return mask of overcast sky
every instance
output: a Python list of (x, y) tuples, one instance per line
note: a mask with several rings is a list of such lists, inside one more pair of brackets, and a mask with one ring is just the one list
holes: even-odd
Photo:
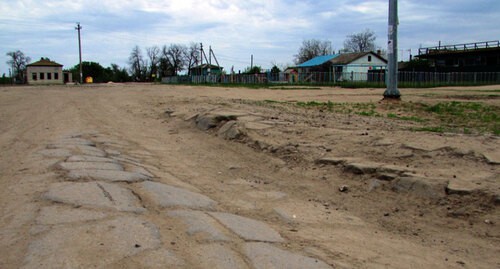
[[(368, 28), (376, 33), (378, 46), (385, 49), (387, 41), (388, 0), (337, 0), (331, 1), (313, 0), (207, 0), (203, 1), (185, 0), (84, 0), (0, 0), (0, 74), (8, 72), (6, 52), (21, 50), (34, 61), (46, 56), (68, 68), (78, 63), (78, 48), (76, 22), (81, 22), (83, 60), (97, 62), (107, 68), (113, 62), (125, 68), (132, 48), (137, 45), (145, 52), (146, 48), (155, 45), (160, 46), (173, 43), (188, 44), (192, 42), (202, 42), (206, 48), (211, 45), (220, 63), (228, 72), (233, 65), (236, 72), (250, 65), (250, 56), (254, 54), (254, 64), (270, 69), (272, 63), (284, 65), (293, 63), (293, 58), (304, 39), (330, 40), (336, 51), (342, 48), (347, 35), (360, 32)], [(400, 58), (408, 58), (410, 49), (415, 55), (419, 47), (436, 46), (440, 40), (444, 44), (463, 43), (496, 40), (500, 39), (500, 0), (399, 0), (400, 32), (399, 38)]]

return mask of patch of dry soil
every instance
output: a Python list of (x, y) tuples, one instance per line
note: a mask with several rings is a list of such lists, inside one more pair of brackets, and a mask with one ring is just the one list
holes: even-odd
[[(407, 122), (390, 119), (337, 114), (272, 103), (263, 100), (290, 101), (379, 102), (383, 91), (378, 89), (264, 90), (136, 84), (109, 84), (111, 85), (12, 87), (0, 87), (0, 268), (74, 268), (80, 266), (102, 268), (294, 268), (473, 268), (500, 268), (500, 183), (499, 178), (500, 142), (497, 136), (485, 135), (440, 134), (409, 131)], [(498, 86), (468, 88), (402, 89), (403, 101), (433, 102), (440, 99), (463, 100), (465, 96), (491, 95)], [(490, 105), (500, 105), (497, 97), (483, 100)]]

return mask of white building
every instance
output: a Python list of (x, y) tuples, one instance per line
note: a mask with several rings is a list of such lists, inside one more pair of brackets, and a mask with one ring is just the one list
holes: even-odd
[[(65, 78), (62, 69), (63, 65), (57, 63), (45, 58), (40, 58), (42, 59), (38, 61), (27, 65), (27, 84), (37, 85), (44, 84), (42, 85), (51, 84), (64, 84)], [(70, 74), (65, 76), (67, 76), (69, 81)]]
[(335, 81), (345, 80), (358, 81), (367, 81), (369, 77), (368, 73), (383, 73), (387, 66), (387, 60), (377, 53), (373, 52), (360, 52), (358, 53), (351, 53), (328, 55), (319, 56), (312, 59), (301, 64), (296, 67), (300, 76), (304, 78), (306, 74), (317, 72), (329, 73)]

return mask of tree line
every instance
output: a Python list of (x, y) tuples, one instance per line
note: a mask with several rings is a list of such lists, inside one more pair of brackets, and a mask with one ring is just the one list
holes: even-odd
[(193, 42), (188, 46), (181, 44), (172, 44), (168, 45), (147, 47), (145, 56), (140, 48), (137, 44), (132, 50), (128, 59), (130, 73), (135, 81), (148, 81), (167, 76), (175, 76), (186, 69), (189, 74), (191, 68), (201, 62), (201, 44), (195, 43)]
[[(95, 62), (84, 61), (82, 64), (82, 70), (85, 77), (89, 76), (93, 77), (93, 81), (99, 83), (112, 81), (115, 82), (128, 82), (132, 80), (126, 68), (122, 68), (117, 65), (112, 63), (111, 66), (106, 68)], [(7, 63), (11, 72), (9, 80), (4, 73), (0, 79), (0, 84), (17, 83), (15, 84), (26, 83), (26, 70), (27, 66), (31, 61), (31, 57), (26, 56), (22, 51), (19, 50), (6, 53), (8, 57)], [(78, 64), (68, 69), (72, 74), (75, 81), (79, 81), (79, 64)], [(44, 59), (50, 61), (49, 57)]]
[[(128, 68), (118, 66), (116, 63), (106, 68), (95, 62), (82, 62), (82, 67), (84, 75), (93, 77), (94, 82), (103, 82), (154, 81), (167, 76), (175, 76), (184, 71), (190, 74), (190, 69), (201, 62), (201, 44), (192, 42), (188, 45), (176, 44), (146, 47), (145, 52), (137, 45), (133, 47), (128, 59)], [(297, 65), (318, 56), (334, 54), (334, 50), (331, 42), (327, 40), (310, 39), (303, 41), (296, 55), (294, 55), (294, 63)], [(373, 51), (377, 48), (375, 44), (376, 38), (375, 34), (371, 29), (367, 29), (361, 32), (348, 35), (345, 40), (343, 49), (339, 50), (340, 53), (359, 52)], [(21, 82), (25, 82), (25, 70), (31, 59), (19, 50), (6, 53), (9, 58), (7, 63), (12, 69), (11, 77)], [(254, 73), (263, 71), (259, 65), (254, 67), (245, 69), (244, 73)], [(73, 74), (73, 78), (79, 78), (79, 64), (78, 64), (69, 69)], [(281, 71), (274, 62), (272, 71), (277, 72)]]
[[(311, 40), (304, 40), (297, 53), (294, 57), (294, 63), (298, 65), (311, 59), (318, 56), (326, 55), (330, 55), (335, 53), (331, 42), (327, 40), (309, 39)], [(339, 53), (348, 53), (363, 52), (374, 51), (376, 48), (375, 40), (376, 42), (376, 35), (371, 29), (367, 29), (361, 32), (348, 35), (345, 40), (343, 49), (339, 50)]]
[[(84, 77), (92, 77), (94, 83), (119, 82), (130, 82), (133, 81), (125, 67), (121, 67), (116, 64), (112, 63), (109, 67), (104, 67), (96, 62), (86, 61), (82, 61), (82, 72)], [(68, 69), (72, 74), (74, 81), (79, 81), (79, 70), (80, 65), (78, 64)]]

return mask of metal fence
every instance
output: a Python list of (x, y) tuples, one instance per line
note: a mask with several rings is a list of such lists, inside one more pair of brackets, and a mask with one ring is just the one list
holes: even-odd
[[(195, 76), (180, 76), (166, 77), (162, 78), (162, 83), (173, 84), (292, 84), (335, 85), (353, 85), (362, 86), (364, 85), (372, 87), (376, 86), (385, 87), (386, 77), (385, 72), (376, 71), (374, 72), (324, 72), (302, 73), (271, 73), (249, 74), (217, 75)], [(426, 87), (448, 85), (477, 85), (500, 84), (500, 72), (453, 72), (449, 73), (427, 72), (398, 72), (398, 84), (404, 87)]]

